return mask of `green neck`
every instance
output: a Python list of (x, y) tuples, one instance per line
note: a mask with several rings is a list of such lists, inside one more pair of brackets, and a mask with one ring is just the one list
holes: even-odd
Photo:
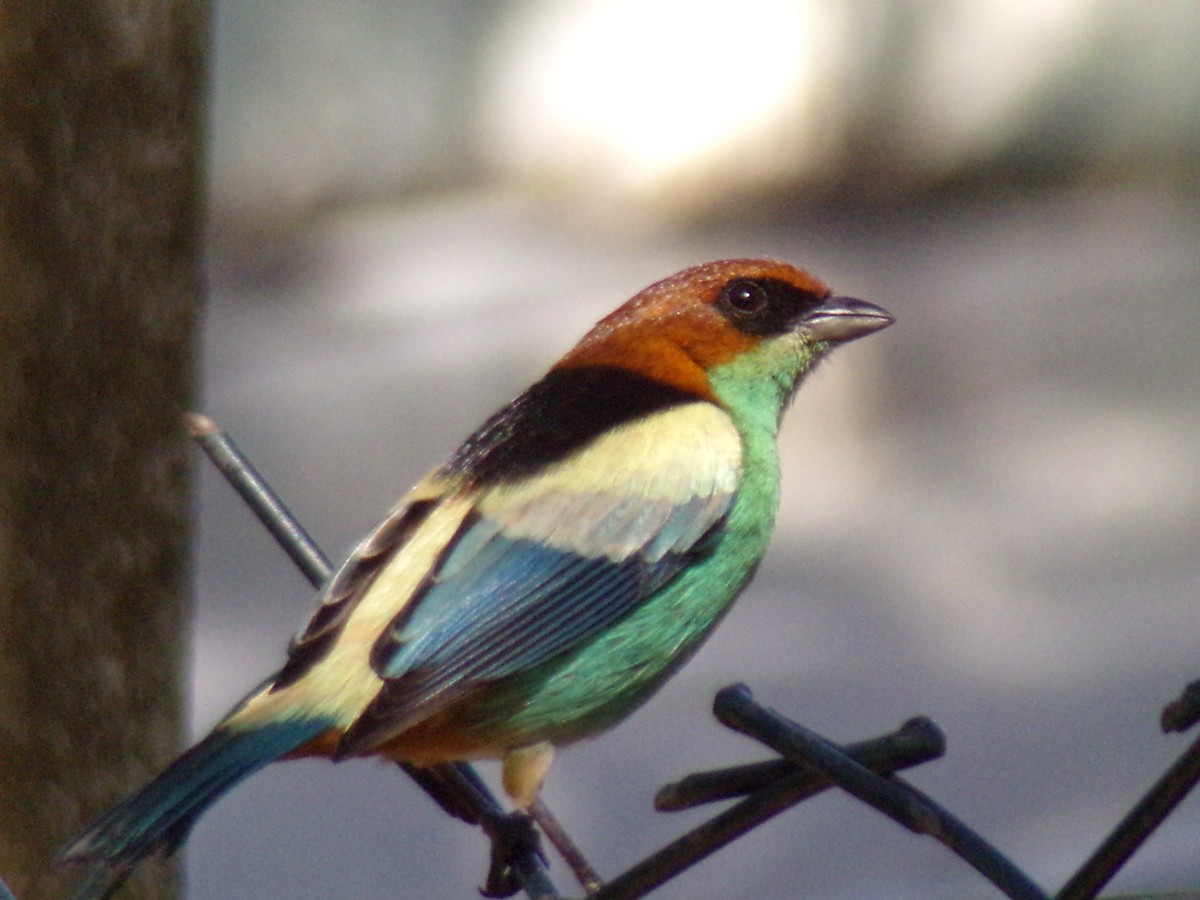
[(728, 524), (730, 542), (736, 555), (757, 558), (766, 550), (779, 501), (780, 475), (776, 439), (780, 420), (800, 380), (820, 356), (821, 345), (813, 346), (793, 334), (762, 343), (754, 352), (743, 354), (733, 361), (709, 371), (709, 380), (715, 393), (730, 415), (742, 438), (743, 456), (738, 496)]
[(744, 353), (732, 361), (709, 370), (708, 376), (714, 392), (725, 407), (745, 440), (767, 438), (773, 443), (781, 418), (802, 379), (823, 354), (824, 344), (813, 345), (792, 333), (764, 342), (753, 351)]

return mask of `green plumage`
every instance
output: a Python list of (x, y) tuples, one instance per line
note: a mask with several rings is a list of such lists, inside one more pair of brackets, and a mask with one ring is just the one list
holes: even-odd
[(116, 886), (144, 854), (175, 848), (197, 817), (226, 790), (273, 759), (295, 755), (374, 756), (419, 765), (501, 755), (505, 787), (518, 807), (533, 802), (554, 747), (609, 728), (643, 702), (698, 649), (751, 578), (768, 546), (779, 501), (778, 424), (800, 381), (830, 348), (890, 325), (891, 315), (864, 301), (834, 296), (824, 284), (799, 268), (768, 260), (725, 260), (693, 267), (647, 288), (602, 321), (539, 382), (491, 418), (441, 467), (419, 484), (342, 566), (282, 670), (232, 711), (213, 733), (130, 799), (99, 819), (65, 850), (62, 858), (94, 866), (80, 896), (97, 897)]
[(825, 348), (791, 334), (766, 341), (754, 350), (708, 373), (711, 385), (738, 432), (743, 447), (737, 492), (720, 537), (705, 555), (644, 601), (632, 614), (579, 647), (524, 674), (487, 689), (457, 708), (445, 722), (450, 728), (491, 738), (503, 733), (510, 747), (544, 740), (559, 745), (593, 734), (614, 724), (642, 703), (700, 647), (752, 576), (770, 541), (779, 500), (780, 480), (776, 438), (779, 421), (799, 382)]

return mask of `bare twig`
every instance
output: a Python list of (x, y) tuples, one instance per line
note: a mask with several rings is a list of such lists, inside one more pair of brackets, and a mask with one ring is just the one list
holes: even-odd
[[(684, 810), (708, 803), (744, 796), (769, 786), (787, 776), (803, 773), (816, 788), (833, 784), (820, 771), (808, 766), (801, 766), (788, 758), (768, 761), (689, 775), (680, 781), (663, 787), (655, 796), (655, 809), (665, 812)], [(887, 774), (932, 760), (944, 754), (945, 738), (940, 729), (928, 718), (916, 717), (903, 724), (896, 732), (873, 739), (847, 745), (844, 753), (879, 774)]]
[[(330, 561), (233, 441), (210, 417), (190, 412), (184, 420), (192, 437), (314, 587), (319, 589), (332, 574)], [(453, 771), (456, 777), (440, 779), (438, 773), (427, 773), (414, 779), (439, 806), (455, 817), (480, 824), (495, 843), (500, 837), (499, 819), (504, 817), (503, 809), (473, 768), (464, 762), (440, 768), (444, 776)], [(550, 900), (559, 896), (548, 876), (544, 862), (533, 845), (523, 847), (508, 842), (505, 847), (514, 848), (514, 857), (506, 862), (531, 900)], [(470, 785), (471, 791), (442, 790), (437, 783), (450, 780), (458, 786)], [(401, 766), (412, 776), (413, 769)]]
[(240, 450), (229, 435), (207, 416), (196, 413), (186, 413), (184, 422), (191, 436), (315, 589), (320, 589), (332, 573), (332, 565), (329, 559)]
[(1164, 708), (1161, 718), (1161, 726), (1165, 732), (1181, 732), (1187, 730), (1200, 721), (1200, 680), (1187, 685), (1180, 697), (1169, 704)]
[(659, 789), (654, 798), (654, 808), (660, 812), (680, 812), (707, 804), (747, 796), (757, 791), (771, 786), (782, 779), (803, 770), (787, 759), (772, 759), (760, 762), (689, 774), (677, 782), (670, 783)]
[[(676, 875), (717, 851), (769, 819), (828, 788), (830, 780), (810, 767), (785, 760), (786, 772), (772, 782), (764, 782), (745, 799), (685, 834), (607, 884), (595, 895), (594, 900), (631, 900), (644, 896)], [(859, 760), (867, 765), (879, 764), (885, 772), (912, 766), (940, 757), (944, 750), (944, 739), (939, 729), (927, 719), (913, 719), (894, 735), (880, 740), (894, 743), (898, 757), (872, 760), (866, 754)], [(691, 778), (660, 791), (660, 795), (681, 796), (685, 801), (692, 798)], [(761, 775), (780, 767), (759, 764), (737, 769), (752, 771), (751, 779), (761, 779)], [(699, 777), (700, 793), (709, 792), (713, 775), (718, 773), (702, 773)]]
[(589, 895), (598, 891), (603, 884), (603, 880), (548, 806), (538, 797), (529, 808), (529, 813), (556, 850), (571, 869), (578, 882)]
[(1200, 738), (1198, 738), (1136, 804), (1092, 855), (1056, 895), (1056, 900), (1089, 900), (1099, 892), (1200, 780)]
[(756, 704), (745, 685), (736, 685), (720, 691), (713, 708), (718, 719), (727, 726), (756, 739), (798, 763), (810, 765), (822, 771), (840, 787), (916, 833), (929, 835), (945, 845), (983, 875), (1012, 900), (1046, 900), (1047, 895), (1023, 872), (984, 839), (917, 789), (896, 777), (882, 777), (849, 757), (842, 748), (774, 711)]

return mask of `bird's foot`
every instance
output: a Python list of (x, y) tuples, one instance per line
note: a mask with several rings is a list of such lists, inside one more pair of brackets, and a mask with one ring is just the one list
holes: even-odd
[(523, 886), (516, 872), (523, 860), (534, 854), (545, 864), (547, 860), (542, 848), (541, 838), (534, 821), (526, 812), (515, 812), (495, 818), (486, 824), (487, 830), (492, 842), (490, 866), (485, 886), (479, 890), (487, 898), (506, 898), (515, 895)]

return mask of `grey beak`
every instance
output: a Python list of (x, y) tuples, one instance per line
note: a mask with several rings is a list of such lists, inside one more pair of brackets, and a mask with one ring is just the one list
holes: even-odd
[(802, 329), (815, 340), (826, 342), (846, 342), (880, 330), (892, 324), (896, 320), (889, 312), (879, 306), (857, 299), (845, 297), (828, 297), (822, 305), (813, 309), (803, 316), (799, 324)]

